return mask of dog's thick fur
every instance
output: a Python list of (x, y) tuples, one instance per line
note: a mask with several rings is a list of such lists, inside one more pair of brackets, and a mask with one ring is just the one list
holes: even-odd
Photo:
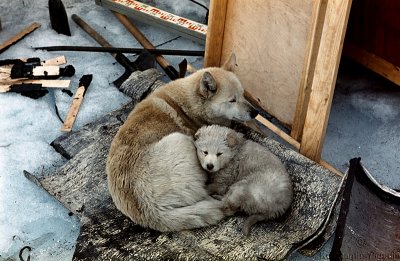
[(268, 149), (257, 143), (250, 140), (246, 140), (243, 135), (229, 128), (216, 125), (201, 127), (194, 136), (198, 157), (202, 167), (210, 173), (210, 183), (207, 187), (210, 194), (214, 194), (222, 196), (225, 211), (227, 215), (232, 215), (238, 211), (243, 211), (251, 216), (245, 221), (243, 228), (243, 234), (248, 235), (251, 228), (256, 222), (276, 218), (282, 215), (291, 205), (293, 194), (291, 180), (282, 162), (272, 153)]
[(136, 223), (140, 225), (164, 232), (191, 229), (215, 224), (223, 218), (222, 203), (209, 196), (205, 188), (206, 172), (199, 166), (192, 136), (200, 126), (207, 124), (229, 124), (232, 119), (246, 121), (254, 117), (258, 114), (243, 97), (244, 90), (235, 74), (231, 71), (236, 63), (233, 55), (230, 60), (221, 68), (208, 68), (200, 70), (185, 78), (173, 81), (159, 88), (136, 106), (116, 135), (112, 143), (108, 156), (106, 169), (107, 173), (109, 190), (113, 200), (118, 209)]

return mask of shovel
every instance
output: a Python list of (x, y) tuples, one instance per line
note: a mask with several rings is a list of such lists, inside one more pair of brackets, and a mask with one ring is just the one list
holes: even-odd
[[(146, 51), (142, 52), (138, 58), (132, 63), (126, 56), (121, 53), (110, 53), (116, 60), (120, 64), (125, 68), (125, 72), (116, 80), (112, 83), (119, 88), (126, 79), (130, 76), (132, 72), (139, 70), (142, 71), (151, 68), (155, 68), (155, 61), (152, 55)], [(110, 43), (108, 42), (82, 19), (78, 15), (74, 14), (71, 16), (75, 23), (76, 23), (87, 33), (103, 47), (112, 47)]]

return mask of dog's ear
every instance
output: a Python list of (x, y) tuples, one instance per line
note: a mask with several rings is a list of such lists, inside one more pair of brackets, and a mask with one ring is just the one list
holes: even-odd
[(233, 52), (230, 57), (224, 64), (222, 67), (224, 69), (228, 71), (234, 72), (233, 71), (236, 65), (236, 56)]
[(230, 132), (229, 132), (226, 137), (226, 140), (228, 147), (233, 148), (237, 145), (239, 141), (237, 136), (236, 133)]
[(202, 76), (200, 83), (200, 91), (201, 95), (205, 97), (205, 98), (209, 98), (213, 96), (215, 93), (217, 89), (217, 84), (215, 79), (214, 78), (210, 73), (206, 71)]

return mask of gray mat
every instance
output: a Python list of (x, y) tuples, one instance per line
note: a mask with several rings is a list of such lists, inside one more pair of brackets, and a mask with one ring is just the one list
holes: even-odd
[(294, 183), (294, 201), (291, 208), (285, 216), (277, 220), (256, 224), (249, 238), (243, 236), (241, 230), (245, 217), (237, 216), (225, 219), (217, 225), (205, 228), (173, 233), (162, 233), (136, 225), (120, 213), (115, 207), (108, 192), (105, 170), (105, 162), (112, 139), (129, 112), (143, 95), (161, 84), (154, 80), (156, 70), (134, 73), (129, 81), (128, 93), (135, 93), (132, 103), (88, 125), (76, 132), (62, 136), (53, 142), (53, 146), (70, 159), (64, 166), (40, 179), (41, 185), (81, 219), (81, 229), (74, 255), (74, 260), (136, 260), (173, 259), (208, 260), (213, 259), (244, 260), (282, 260), (293, 251), (307, 244), (311, 245), (318, 236), (323, 239), (331, 234), (331, 230), (325, 231), (326, 226), (335, 222), (328, 222), (341, 185), (341, 179), (333, 173), (296, 152), (285, 147), (272, 139), (266, 138), (243, 126), (235, 126), (238, 130), (243, 132), (251, 139), (267, 147), (283, 161)]

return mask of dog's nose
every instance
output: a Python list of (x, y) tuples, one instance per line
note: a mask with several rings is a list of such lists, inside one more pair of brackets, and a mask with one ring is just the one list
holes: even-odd
[(206, 164), (208, 165), (206, 166), (208, 170), (212, 170), (214, 167), (214, 165), (209, 163), (210, 164)]
[(258, 115), (258, 111), (257, 110), (253, 108), (254, 109), (251, 109), (250, 113), (250, 117), (253, 118), (254, 118)]

